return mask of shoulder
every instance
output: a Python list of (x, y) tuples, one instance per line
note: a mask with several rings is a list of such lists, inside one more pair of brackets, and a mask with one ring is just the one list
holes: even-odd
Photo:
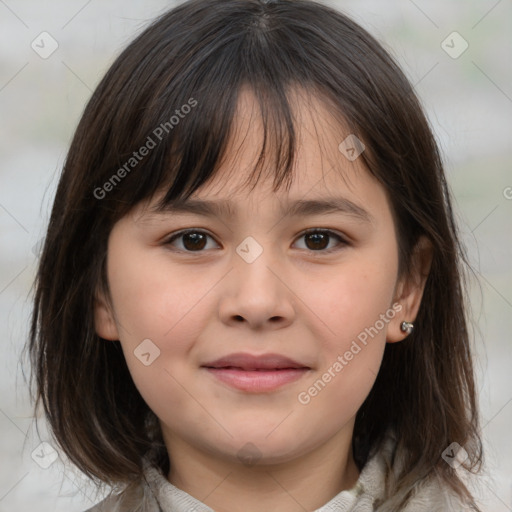
[(126, 487), (123, 491), (118, 494), (112, 494), (99, 503), (84, 512), (161, 512), (157, 502), (147, 486), (140, 482)]
[(391, 503), (401, 503), (409, 495), (407, 503), (402, 512), (444, 512), (449, 511), (466, 512), (474, 512), (475, 509), (466, 503), (462, 499), (441, 477), (434, 473), (422, 481), (397, 489), (397, 475), (402, 467), (404, 460), (404, 453), (395, 451), (397, 442), (395, 434), (390, 430), (375, 453), (367, 462), (360, 475), (360, 481), (366, 494), (372, 496), (375, 508), (380, 511), (378, 504), (385, 505), (384, 509), (388, 510)]
[(437, 477), (433, 477), (417, 487), (403, 512), (444, 512), (448, 510), (460, 512), (474, 512), (475, 510), (471, 505), (466, 503), (446, 484)]

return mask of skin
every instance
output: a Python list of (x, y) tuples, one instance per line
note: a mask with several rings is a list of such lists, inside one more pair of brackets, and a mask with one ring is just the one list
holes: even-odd
[[(337, 148), (349, 133), (334, 122), (323, 105), (316, 99), (307, 107), (304, 101), (293, 104), (300, 119), (299, 145), (292, 187), (272, 193), (270, 175), (263, 176), (251, 193), (240, 187), (255, 163), (262, 139), (262, 126), (252, 94), (246, 90), (240, 95), (235, 134), (222, 165), (212, 182), (198, 190), (192, 198), (233, 201), (237, 214), (227, 217), (207, 217), (194, 214), (150, 214), (146, 205), (139, 205), (114, 226), (109, 239), (107, 267), (111, 304), (98, 294), (95, 315), (97, 334), (106, 340), (120, 340), (131, 375), (139, 391), (160, 421), (171, 464), (168, 480), (218, 512), (253, 512), (260, 511), (301, 512), (321, 507), (341, 491), (353, 487), (359, 476), (351, 448), (355, 415), (371, 389), (379, 368), (386, 343), (401, 342), (407, 335), (400, 330), (400, 322), (416, 318), (431, 260), (430, 246), (422, 238), (415, 257), (411, 276), (398, 276), (398, 251), (394, 222), (385, 189), (366, 171), (360, 157), (351, 163)], [(234, 352), (265, 353), (278, 352), (312, 368), (302, 378), (272, 392), (249, 393), (229, 387), (214, 377), (200, 365)], [(306, 217), (283, 216), (279, 209), (294, 199), (323, 198), (330, 195), (343, 196), (366, 210), (372, 219), (370, 223), (345, 213), (310, 215)], [(298, 401), (298, 394), (307, 390), (347, 351), (360, 332), (376, 323), (395, 303), (402, 308), (322, 390), (305, 405)], [(169, 235), (185, 228), (196, 228), (211, 234), (198, 253), (180, 237), (166, 246)], [(235, 250), (247, 236), (254, 237), (264, 252), (249, 264)], [(147, 367), (133, 353), (143, 339), (151, 339), (161, 354)], [(300, 234), (305, 228), (327, 228), (346, 238), (346, 244), (331, 236), (324, 246)], [(247, 443), (252, 443), (255, 456), (250, 463), (240, 455), (248, 452)], [(324, 247), (338, 249), (326, 254)]]

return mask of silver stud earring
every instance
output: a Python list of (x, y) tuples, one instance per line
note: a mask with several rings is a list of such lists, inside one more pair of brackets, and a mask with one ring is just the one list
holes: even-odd
[(407, 333), (407, 335), (410, 335), (412, 332), (414, 328), (414, 324), (409, 322), (403, 321), (400, 326), (401, 331)]

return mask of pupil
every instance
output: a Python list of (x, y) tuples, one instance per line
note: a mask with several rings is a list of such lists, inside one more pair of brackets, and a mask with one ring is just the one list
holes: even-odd
[[(190, 250), (197, 249), (202, 249), (205, 244), (205, 236), (200, 233), (191, 233), (183, 235), (184, 246)], [(187, 241), (191, 241), (193, 243), (187, 243)]]
[[(306, 238), (310, 240), (312, 238), (314, 243), (317, 243), (323, 239), (324, 244), (321, 244), (321, 247), (313, 247), (313, 249), (322, 249), (326, 247), (327, 246), (326, 241), (328, 237), (324, 234), (320, 233), (314, 233), (306, 236)], [(312, 247), (307, 246), (310, 248)]]

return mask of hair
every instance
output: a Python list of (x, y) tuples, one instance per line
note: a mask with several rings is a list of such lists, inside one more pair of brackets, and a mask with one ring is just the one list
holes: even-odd
[[(99, 289), (109, 298), (106, 271), (107, 242), (113, 225), (134, 207), (164, 192), (158, 207), (188, 196), (213, 177), (227, 149), (241, 87), (248, 87), (258, 100), (264, 127), (264, 142), (251, 178), (270, 156), (275, 170), (274, 191), (290, 183), (296, 148), (296, 124), (289, 100), (292, 91), (303, 91), (317, 98), (364, 143), (363, 164), (387, 191), (396, 226), (400, 275), (409, 273), (415, 245), (423, 234), (433, 245), (433, 259), (416, 321), (417, 327), (406, 342), (387, 345), (375, 384), (356, 415), (352, 445), (356, 465), (361, 469), (391, 427), (397, 435), (397, 449), (407, 455), (401, 471), (389, 486), (385, 510), (399, 510), (416, 484), (436, 473), (462, 498), (473, 499), (455, 470), (441, 458), (442, 451), (453, 442), (459, 443), (470, 455), (463, 465), (470, 473), (481, 469), (482, 453), (473, 365), (469, 340), (465, 267), (467, 261), (454, 219), (449, 191), (435, 138), (413, 88), (393, 58), (368, 32), (341, 12), (312, 0), (189, 0), (158, 16), (116, 59), (92, 95), (74, 134), (58, 185), (35, 282), (34, 304), (28, 346), (32, 368), (31, 382), (36, 409), (41, 403), (56, 440), (71, 461), (91, 479), (111, 485), (129, 483), (141, 478), (144, 458), (154, 446), (164, 446), (157, 419), (134, 386), (118, 341), (102, 341), (94, 329), (94, 300)], [(144, 158), (133, 160), (135, 150), (149, 145), (153, 145)]]

